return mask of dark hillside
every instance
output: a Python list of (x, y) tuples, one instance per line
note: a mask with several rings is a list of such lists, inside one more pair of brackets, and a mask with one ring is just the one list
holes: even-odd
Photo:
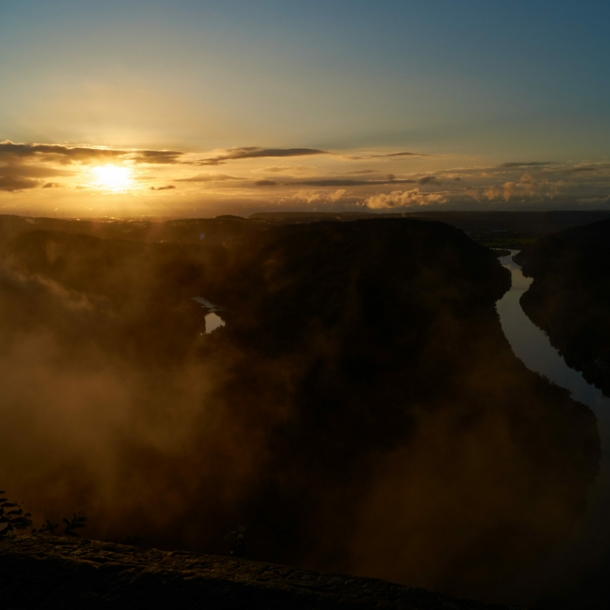
[[(385, 219), (278, 226), (232, 218), (208, 222), (208, 233), (218, 230), (219, 239), (198, 239), (186, 220), (180, 229), (193, 234), (188, 242), (131, 241), (47, 228), (5, 235), (5, 265), (0, 276), (0, 382), (4, 390), (0, 436), (0, 482), (41, 519), (80, 509), (90, 513), (89, 536), (119, 538), (138, 534), (156, 547), (227, 553), (225, 533), (246, 525), (249, 557), (303, 567), (377, 577), (463, 596), (494, 600), (510, 599), (510, 581), (559, 545), (584, 510), (587, 487), (597, 472), (599, 444), (594, 416), (564, 391), (526, 369), (513, 354), (501, 330), (494, 303), (510, 285), (508, 275), (491, 252), (448, 224), (408, 219)], [(226, 326), (204, 335), (204, 314), (193, 296), (202, 296), (220, 306)]]
[(544, 212), (522, 211), (424, 211), (420, 209), (416, 212), (368, 212), (333, 213), (313, 212), (270, 212), (254, 214), (251, 218), (263, 221), (286, 224), (308, 223), (324, 221), (349, 222), (360, 219), (383, 218), (412, 218), (447, 223), (464, 231), (474, 240), (490, 247), (520, 249), (526, 244), (535, 242), (539, 237), (577, 226), (589, 224), (604, 219), (610, 218), (610, 211), (591, 210), (587, 211), (548, 211)]

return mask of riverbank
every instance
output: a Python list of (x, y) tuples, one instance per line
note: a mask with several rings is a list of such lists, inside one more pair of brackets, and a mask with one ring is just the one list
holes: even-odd
[(528, 317), (547, 333), (553, 346), (563, 354), (569, 366), (582, 372), (586, 380), (602, 390), (606, 396), (610, 396), (610, 220), (604, 220), (586, 226), (574, 228), (544, 237), (536, 245), (523, 250), (516, 259), (526, 274), (534, 279), (532, 287), (523, 298), (521, 304)]

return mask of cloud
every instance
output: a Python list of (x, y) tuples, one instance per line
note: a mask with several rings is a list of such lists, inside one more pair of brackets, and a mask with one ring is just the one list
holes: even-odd
[(280, 181), (272, 180), (259, 180), (254, 183), (257, 186), (275, 186), (279, 184), (285, 186), (325, 187), (333, 187), (337, 188), (346, 187), (373, 186), (381, 186), (391, 184), (415, 184), (417, 181), (410, 179), (396, 179), (393, 174), (388, 174), (384, 179), (374, 180), (363, 180), (344, 178), (327, 178), (323, 177), (315, 179), (302, 180), (298, 179)]
[(196, 165), (216, 165), (223, 164), (229, 161), (244, 159), (274, 157), (291, 157), (317, 155), (333, 154), (323, 150), (310, 148), (272, 148), (250, 147), (231, 148), (219, 155), (198, 161)]
[(484, 195), (489, 201), (500, 198), (501, 193), (500, 189), (496, 186), (495, 185), (490, 187), (484, 192)]
[(506, 182), (503, 187), (503, 196), (505, 201), (509, 201), (517, 191), (517, 186), (515, 182)]
[(24, 178), (7, 176), (0, 176), (0, 191), (14, 192), (27, 189), (31, 189), (37, 187), (39, 183), (38, 181)]
[(425, 194), (420, 192), (418, 187), (407, 191), (393, 191), (388, 194), (383, 193), (368, 197), (365, 201), (365, 205), (372, 209), (420, 206), (429, 205), (435, 203), (444, 203), (447, 199), (443, 194), (437, 193), (433, 193)]
[(532, 195), (538, 192), (538, 183), (528, 172), (521, 177), (520, 182), (506, 182), (503, 187), (503, 194), (504, 200), (508, 202), (511, 198), (517, 194), (522, 195)]
[(171, 164), (182, 163), (179, 159), (184, 153), (177, 151), (162, 150), (158, 151), (152, 150), (140, 150), (132, 153), (135, 161), (140, 163), (159, 164)]
[(303, 172), (311, 170), (312, 168), (311, 166), (297, 165), (290, 166), (274, 166), (263, 168), (257, 171), (261, 172), (270, 173), (281, 173), (290, 171), (299, 172)]
[(165, 185), (167, 186), (157, 187), (150, 187), (149, 190), (158, 191), (169, 190), (176, 189), (176, 187), (172, 185)]
[(31, 159), (43, 160), (46, 158), (54, 160), (64, 164), (71, 163), (75, 161), (87, 161), (93, 159), (114, 159), (122, 157), (126, 155), (126, 151), (110, 149), (101, 149), (85, 147), (69, 147), (61, 145), (27, 144), (19, 144), (8, 141), (0, 143), (0, 159), (26, 160)]
[(509, 169), (513, 168), (532, 167), (542, 167), (554, 164), (556, 162), (538, 162), (534, 161), (532, 162), (509, 162), (501, 164), (497, 167), (501, 168), (505, 168)]
[(600, 205), (604, 206), (606, 205), (610, 205), (610, 195), (606, 196), (585, 198), (580, 198), (576, 200), (580, 205), (586, 204), (587, 205), (592, 205), (596, 206), (592, 209), (599, 209)]
[(225, 174), (200, 174), (189, 178), (177, 179), (176, 178), (175, 182), (197, 182), (201, 183), (221, 181), (235, 181), (244, 180), (241, 178)]
[(335, 202), (342, 198), (346, 193), (347, 191), (344, 189), (339, 189), (327, 197), (331, 202)]
[(42, 188), (46, 189), (51, 188), (62, 188), (63, 186), (62, 184), (54, 182), (48, 182), (50, 183), (45, 183)]
[(10, 141), (0, 142), (0, 159), (17, 161), (32, 160), (50, 160), (65, 164), (76, 162), (87, 162), (95, 160), (131, 160), (137, 163), (162, 164), (180, 163), (179, 158), (183, 153), (179, 151), (159, 150), (136, 150), (87, 147), (72, 147), (58, 144), (14, 143)]
[[(338, 153), (312, 148), (273, 148), (251, 147), (239, 147), (230, 149), (219, 155), (198, 161), (196, 165), (216, 165), (223, 164), (229, 161), (244, 159), (274, 157), (290, 157), (320, 155), (337, 155)], [(411, 156), (429, 156), (424, 154), (404, 151), (384, 154), (358, 155), (338, 155), (346, 159), (355, 160), (386, 158), (391, 158)]]
[(537, 189), (538, 183), (529, 173), (525, 173), (521, 178), (520, 185), (528, 191), (533, 192)]
[(4, 166), (0, 165), (0, 176), (9, 177), (34, 178), (42, 178), (64, 176), (72, 176), (76, 173), (70, 170), (36, 165), (30, 165), (19, 163), (12, 163)]
[(338, 189), (332, 193), (301, 189), (292, 195), (292, 199), (310, 204), (316, 202), (325, 202), (334, 203), (343, 198), (347, 191), (343, 189)]
[[(470, 187), (466, 187), (462, 192), (468, 197), (478, 202), (481, 200), (480, 193), (478, 189)], [(492, 189), (488, 189), (485, 194), (486, 197), (493, 197), (494, 195), (493, 186)], [(499, 197), (499, 190), (497, 195)]]
[[(76, 164), (128, 163), (145, 165), (214, 166), (245, 159), (282, 158), (327, 155), (349, 159), (373, 159), (423, 156), (417, 153), (405, 151), (383, 154), (370, 154), (351, 156), (316, 148), (302, 147), (276, 148), (254, 147), (237, 147), (213, 152), (206, 158), (200, 158), (203, 153), (187, 155), (184, 151), (168, 150), (114, 148), (87, 146), (71, 146), (63, 144), (29, 143), (17, 143), (7, 140), (0, 142), (0, 174), (4, 190), (18, 190), (35, 187), (36, 183), (30, 179), (75, 174), (61, 167)], [(295, 183), (296, 176), (287, 176), (287, 182), (304, 186), (341, 188), (346, 187), (382, 185), (394, 181), (394, 177), (373, 181), (367, 181), (320, 177), (316, 180)], [(208, 182), (246, 179), (224, 174), (208, 174), (179, 179), (185, 182)], [(308, 172), (311, 168), (287, 165), (270, 167), (259, 170), (270, 173)], [(257, 181), (255, 186), (276, 186), (275, 181)], [(372, 170), (358, 170), (357, 174), (375, 173)], [(414, 182), (410, 180), (397, 180), (397, 184)]]
[(603, 163), (586, 164), (582, 164), (568, 169), (565, 171), (572, 173), (581, 173), (598, 172), (605, 171), (610, 169), (610, 163), (602, 162)]
[[(437, 178), (429, 175), (419, 180), (398, 178), (393, 174), (388, 174), (381, 178), (375, 179), (364, 179), (344, 177), (321, 177), (304, 179), (296, 176), (286, 176), (260, 179), (252, 182), (243, 178), (225, 174), (200, 174), (189, 178), (176, 179), (175, 182), (198, 182), (202, 183), (220, 181), (243, 181), (242, 188), (279, 186), (290, 187), (330, 188), (341, 189), (352, 187), (377, 187), (386, 185), (417, 184), (415, 183), (425, 184), (433, 182)], [(286, 171), (292, 168), (286, 167)]]
[(316, 201), (320, 201), (322, 198), (321, 193), (315, 191), (299, 190), (294, 195), (295, 200), (301, 200), (307, 203), (312, 203)]
[(291, 183), (296, 185), (322, 187), (345, 187), (368, 186), (378, 186), (390, 184), (415, 184), (417, 181), (410, 179), (396, 179), (391, 173), (383, 179), (377, 180), (362, 180), (346, 179), (324, 178), (295, 182)]
[(420, 153), (404, 152), (397, 152), (395, 153), (384, 154), (378, 155), (372, 155), (371, 159), (372, 158), (398, 157), (403, 156), (430, 156), (425, 154)]
[(382, 154), (378, 154), (360, 155), (356, 156), (352, 155), (345, 155), (344, 158), (352, 160), (361, 160), (370, 159), (385, 158), (408, 157), (419, 157), (430, 156), (422, 153), (416, 153), (404, 151), (399, 152)]
[[(0, 166), (0, 191), (13, 192), (28, 189), (36, 188), (41, 183), (34, 178), (40, 178), (69, 175), (73, 175), (73, 172), (57, 169), (24, 165), (13, 163), (9, 165)], [(45, 185), (43, 188), (51, 188)], [(55, 183), (46, 183), (49, 184), (57, 184)]]

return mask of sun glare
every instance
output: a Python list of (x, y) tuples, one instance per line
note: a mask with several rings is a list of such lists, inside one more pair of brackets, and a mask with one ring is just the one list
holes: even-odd
[(95, 180), (94, 184), (96, 187), (117, 192), (125, 191), (131, 188), (133, 181), (132, 170), (126, 167), (111, 165), (92, 167), (92, 173)]

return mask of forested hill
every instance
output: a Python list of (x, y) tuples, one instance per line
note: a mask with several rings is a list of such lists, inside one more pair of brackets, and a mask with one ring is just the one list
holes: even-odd
[[(566, 537), (585, 509), (587, 488), (598, 470), (599, 440), (593, 413), (517, 361), (502, 331), (494, 304), (509, 287), (509, 275), (491, 252), (448, 224), (410, 219), (387, 219), (283, 225), (234, 217), (171, 224), (173, 233), (129, 240), (142, 227), (21, 223), (2, 228), (3, 267), (0, 276), (0, 382), (3, 388), (3, 425), (0, 429), (0, 479), (3, 489), (23, 503), (37, 521), (84, 509), (90, 515), (88, 537), (117, 539), (137, 535), (155, 547), (227, 554), (226, 533), (245, 525), (250, 558), (300, 567), (371, 576), (464, 597), (500, 601), (510, 598), (510, 580), (548, 556)], [(192, 297), (214, 302), (226, 325), (207, 335), (202, 307)]]
[(523, 267), (524, 273), (534, 278), (534, 283), (522, 298), (521, 303), (528, 316), (547, 333), (552, 343), (564, 356), (569, 366), (581, 371), (587, 380), (602, 389), (606, 395), (610, 396), (610, 219), (574, 228), (544, 237), (534, 245), (522, 251), (516, 259)]

